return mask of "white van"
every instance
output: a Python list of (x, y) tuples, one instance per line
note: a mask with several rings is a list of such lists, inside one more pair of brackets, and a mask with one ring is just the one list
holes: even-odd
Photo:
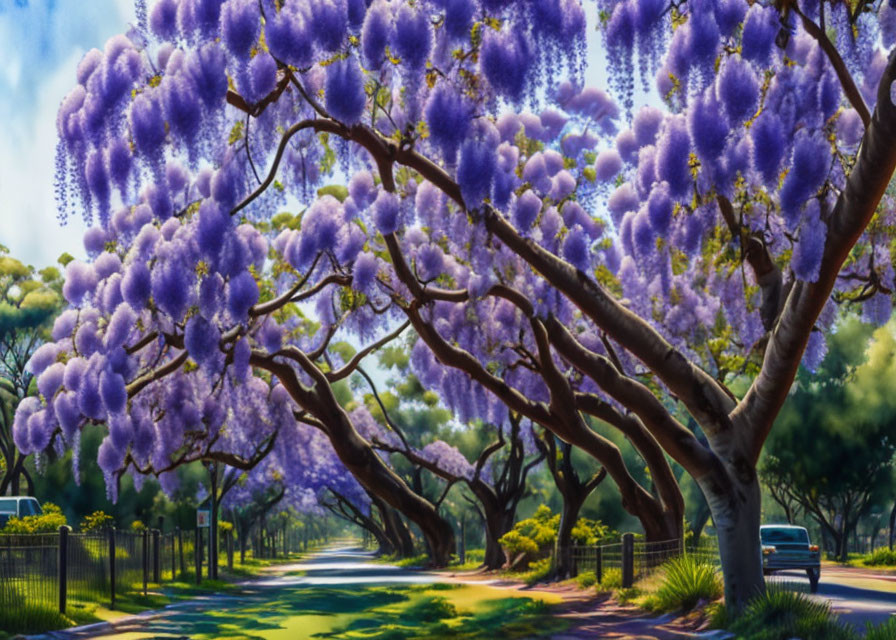
[(23, 517), (33, 515), (40, 515), (43, 513), (40, 505), (34, 497), (21, 496), (23, 497), (0, 497), (0, 528), (6, 525), (9, 519), (13, 517)]

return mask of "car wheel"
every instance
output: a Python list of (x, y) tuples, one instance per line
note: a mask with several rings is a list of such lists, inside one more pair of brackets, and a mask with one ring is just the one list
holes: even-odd
[(810, 590), (812, 594), (817, 593), (820, 577), (820, 571), (817, 569), (808, 569), (807, 572), (810, 584)]

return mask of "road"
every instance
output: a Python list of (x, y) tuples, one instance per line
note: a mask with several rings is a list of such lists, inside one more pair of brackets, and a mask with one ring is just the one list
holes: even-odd
[[(864, 628), (866, 622), (878, 624), (888, 619), (896, 613), (896, 576), (883, 574), (860, 568), (824, 566), (822, 570), (818, 593), (813, 598), (829, 602), (835, 612), (839, 614), (842, 620), (859, 628)], [(804, 572), (782, 572), (772, 577), (772, 581), (800, 582), (808, 592), (808, 581)]]

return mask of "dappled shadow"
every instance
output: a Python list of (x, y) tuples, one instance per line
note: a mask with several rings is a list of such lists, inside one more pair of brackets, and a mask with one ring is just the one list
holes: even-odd
[[(176, 604), (149, 615), (117, 624), (102, 637), (135, 640), (154, 638), (198, 638), (203, 639), (262, 640), (303, 638), (342, 639), (361, 637), (382, 640), (410, 640), (414, 638), (533, 638), (562, 630), (567, 624), (552, 617), (549, 606), (532, 597), (519, 596), (480, 585), (432, 584), (434, 575), (371, 562), (371, 555), (352, 549), (337, 549), (320, 554), (300, 563), (281, 568), (282, 575), (242, 584), (239, 592), (202, 598)], [(68, 640), (100, 636), (95, 628), (89, 635), (67, 634)]]

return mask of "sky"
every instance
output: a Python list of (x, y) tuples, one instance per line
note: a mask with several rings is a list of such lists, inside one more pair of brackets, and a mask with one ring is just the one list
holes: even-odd
[(38, 268), (54, 263), (61, 253), (67, 252), (78, 257), (85, 256), (81, 238), (85, 227), (79, 216), (71, 216), (65, 227), (57, 221), (53, 187), (56, 134), (55, 115), (61, 100), (75, 85), (75, 69), (84, 53), (94, 47), (102, 49), (107, 39), (116, 34), (126, 32), (134, 18), (133, 0), (0, 0), (0, 149), (0, 243), (8, 248), (13, 256)]
[[(0, 153), (0, 243), (8, 248), (13, 256), (38, 268), (54, 263), (64, 251), (82, 259), (85, 255), (81, 239), (85, 226), (79, 215), (71, 215), (64, 227), (58, 221), (53, 187), (57, 108), (64, 97), (75, 85), (75, 68), (85, 52), (94, 47), (102, 49), (108, 37), (127, 32), (134, 19), (134, 0), (0, 0)], [(600, 55), (595, 56), (594, 30), (589, 28), (590, 53), (586, 84), (606, 86)], [(593, 8), (588, 4), (589, 23), (596, 19)]]

